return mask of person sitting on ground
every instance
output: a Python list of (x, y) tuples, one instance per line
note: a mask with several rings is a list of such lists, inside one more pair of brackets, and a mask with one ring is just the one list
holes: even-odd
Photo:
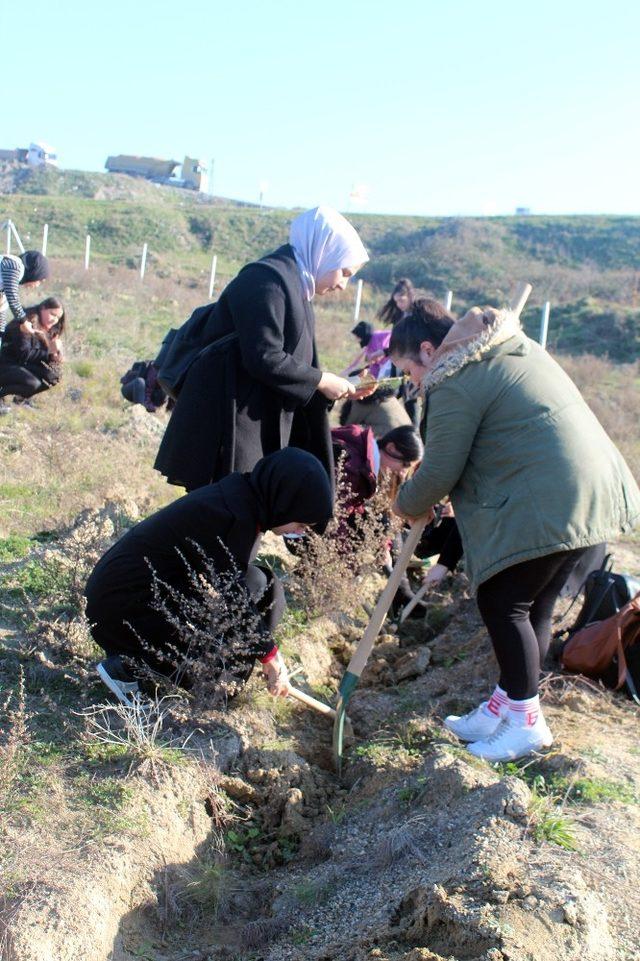
[(203, 348), (187, 372), (154, 465), (172, 483), (192, 489), (214, 481), (235, 470), (250, 471), (261, 457), (289, 444), (310, 451), (321, 460), (331, 481), (333, 476), (328, 409), (332, 402), (357, 393), (351, 382), (319, 367), (316, 347), (313, 299), (343, 289), (369, 257), (354, 227), (334, 209), (322, 205), (297, 216), (290, 225), (289, 242), (258, 261), (245, 266), (227, 286), (216, 303), (203, 308)]
[[(0, 350), (0, 399), (14, 394), (14, 400), (27, 406), (34, 406), (30, 400), (34, 395), (45, 391), (59, 382), (63, 360), (63, 336), (66, 326), (66, 315), (61, 301), (55, 297), (49, 297), (38, 304), (26, 309), (23, 320), (13, 320), (7, 326)], [(0, 401), (0, 413), (6, 413), (11, 409)]]
[(144, 406), (148, 412), (153, 413), (167, 404), (167, 410), (171, 409), (171, 404), (167, 403), (168, 397), (158, 381), (158, 369), (152, 361), (138, 361), (120, 378), (121, 394), (127, 401)]
[[(198, 652), (193, 650), (193, 632), (207, 648), (202, 652), (213, 683), (224, 673), (234, 681), (233, 694), (250, 676), (256, 658), (261, 662), (270, 694), (287, 696), (288, 672), (271, 635), (285, 609), (282, 587), (270, 570), (251, 563), (260, 533), (270, 530), (277, 534), (300, 533), (311, 526), (322, 534), (332, 514), (332, 491), (325, 469), (312, 454), (293, 448), (287, 448), (261, 459), (250, 473), (233, 473), (213, 485), (206, 485), (178, 499), (130, 529), (98, 562), (86, 584), (87, 612), (93, 638), (107, 655), (96, 670), (109, 689), (125, 704), (138, 689), (136, 665), (176, 680), (183, 686), (189, 686), (189, 666)], [(221, 577), (236, 572), (239, 579), (233, 586), (233, 597), (245, 588), (262, 618), (258, 637), (247, 643), (243, 637), (246, 625), (241, 614), (225, 625), (207, 622), (206, 605), (198, 612), (198, 590), (207, 591), (207, 564)], [(188, 618), (174, 607), (176, 594), (183, 595), (189, 608)], [(158, 606), (156, 585), (166, 594), (166, 610)]]
[(377, 380), (389, 375), (391, 368), (391, 364), (386, 353), (389, 344), (391, 331), (375, 331), (371, 323), (364, 321), (359, 321), (353, 328), (351, 332), (358, 340), (362, 349), (355, 358), (342, 373), (341, 376), (348, 377), (354, 373), (365, 369), (370, 376)]
[(570, 570), (589, 547), (630, 530), (640, 521), (640, 492), (624, 460), (568, 376), (544, 349), (524, 335), (517, 316), (507, 310), (473, 308), (459, 322), (435, 300), (417, 299), (410, 314), (393, 328), (390, 349), (392, 360), (424, 391), (427, 405), (424, 425), (427, 456), (399, 491), (394, 511), (407, 520), (432, 515), (432, 505), (450, 494), (466, 557), (466, 569), (498, 661), (501, 676), (492, 696), (467, 715), (446, 717), (445, 725), (469, 746), (469, 752), (492, 761), (503, 761), (527, 755), (551, 744), (553, 738), (540, 708), (538, 691), (540, 668), (550, 641), (553, 607)]
[(7, 306), (11, 312), (14, 319), (20, 322), (24, 321), (26, 314), (20, 300), (18, 287), (35, 288), (51, 275), (48, 259), (38, 251), (29, 250), (17, 255), (6, 254), (0, 258), (0, 342), (2, 339), (6, 325)]

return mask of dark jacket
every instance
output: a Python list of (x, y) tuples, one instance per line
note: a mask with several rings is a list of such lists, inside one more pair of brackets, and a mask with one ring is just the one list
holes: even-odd
[[(261, 457), (290, 445), (315, 453), (333, 479), (333, 464), (326, 399), (316, 389), (321, 377), (315, 342), (315, 324), (312, 306), (303, 296), (299, 274), (291, 245), (284, 245), (272, 254), (243, 268), (210, 309), (202, 345), (211, 344), (189, 368), (154, 466), (171, 482), (191, 490), (215, 481), (234, 471), (250, 471)], [(220, 347), (215, 342), (234, 331), (238, 338)]]
[(21, 320), (13, 320), (7, 326), (2, 339), (2, 346), (0, 352), (0, 365), (16, 365), (25, 367), (47, 361), (49, 357), (49, 351), (40, 338), (23, 330)]
[[(203, 570), (202, 550), (218, 572), (230, 571), (234, 564), (242, 574), (246, 574), (251, 553), (258, 534), (259, 510), (246, 477), (236, 473), (215, 486), (207, 486), (182, 497), (133, 527), (99, 560), (86, 585), (87, 613), (95, 640), (107, 651), (134, 656), (139, 652), (131, 634), (124, 626), (126, 621), (152, 648), (163, 649), (169, 641), (177, 645), (163, 616), (155, 610), (150, 565), (162, 581), (181, 593), (191, 594), (188, 572), (184, 560), (195, 571)], [(254, 653), (265, 653), (273, 647), (273, 639), (265, 633), (264, 642)]]

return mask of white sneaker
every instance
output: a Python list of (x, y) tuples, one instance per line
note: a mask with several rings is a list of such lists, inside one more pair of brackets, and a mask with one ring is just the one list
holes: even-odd
[(135, 698), (139, 695), (139, 686), (137, 681), (126, 669), (119, 655), (112, 655), (98, 664), (96, 669), (99, 676), (120, 702), (128, 706), (132, 706)]
[(507, 717), (502, 719), (493, 734), (486, 738), (466, 746), (469, 752), (476, 756), (492, 762), (513, 760), (551, 746), (553, 742), (553, 736), (541, 713), (533, 726), (519, 726), (515, 724)]
[(444, 720), (444, 726), (463, 741), (471, 742), (478, 741), (491, 736), (500, 724), (500, 717), (486, 711), (488, 701), (484, 701), (476, 708), (464, 716), (449, 715)]

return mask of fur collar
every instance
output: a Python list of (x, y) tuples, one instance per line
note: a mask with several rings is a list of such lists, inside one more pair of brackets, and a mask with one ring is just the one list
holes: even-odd
[(500, 311), (488, 310), (482, 314), (466, 315), (455, 323), (431, 359), (432, 363), (422, 381), (423, 390), (428, 391), (459, 371), (468, 364), (479, 360), (492, 349), (522, 331), (519, 319), (513, 312), (505, 309)]

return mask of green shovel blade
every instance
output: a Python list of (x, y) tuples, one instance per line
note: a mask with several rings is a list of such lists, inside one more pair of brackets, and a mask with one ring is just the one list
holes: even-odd
[(338, 700), (336, 708), (336, 717), (334, 721), (333, 734), (333, 753), (334, 763), (337, 773), (341, 774), (343, 747), (344, 727), (346, 716), (346, 708), (351, 696), (357, 685), (359, 680), (359, 675), (346, 671), (340, 684)]

